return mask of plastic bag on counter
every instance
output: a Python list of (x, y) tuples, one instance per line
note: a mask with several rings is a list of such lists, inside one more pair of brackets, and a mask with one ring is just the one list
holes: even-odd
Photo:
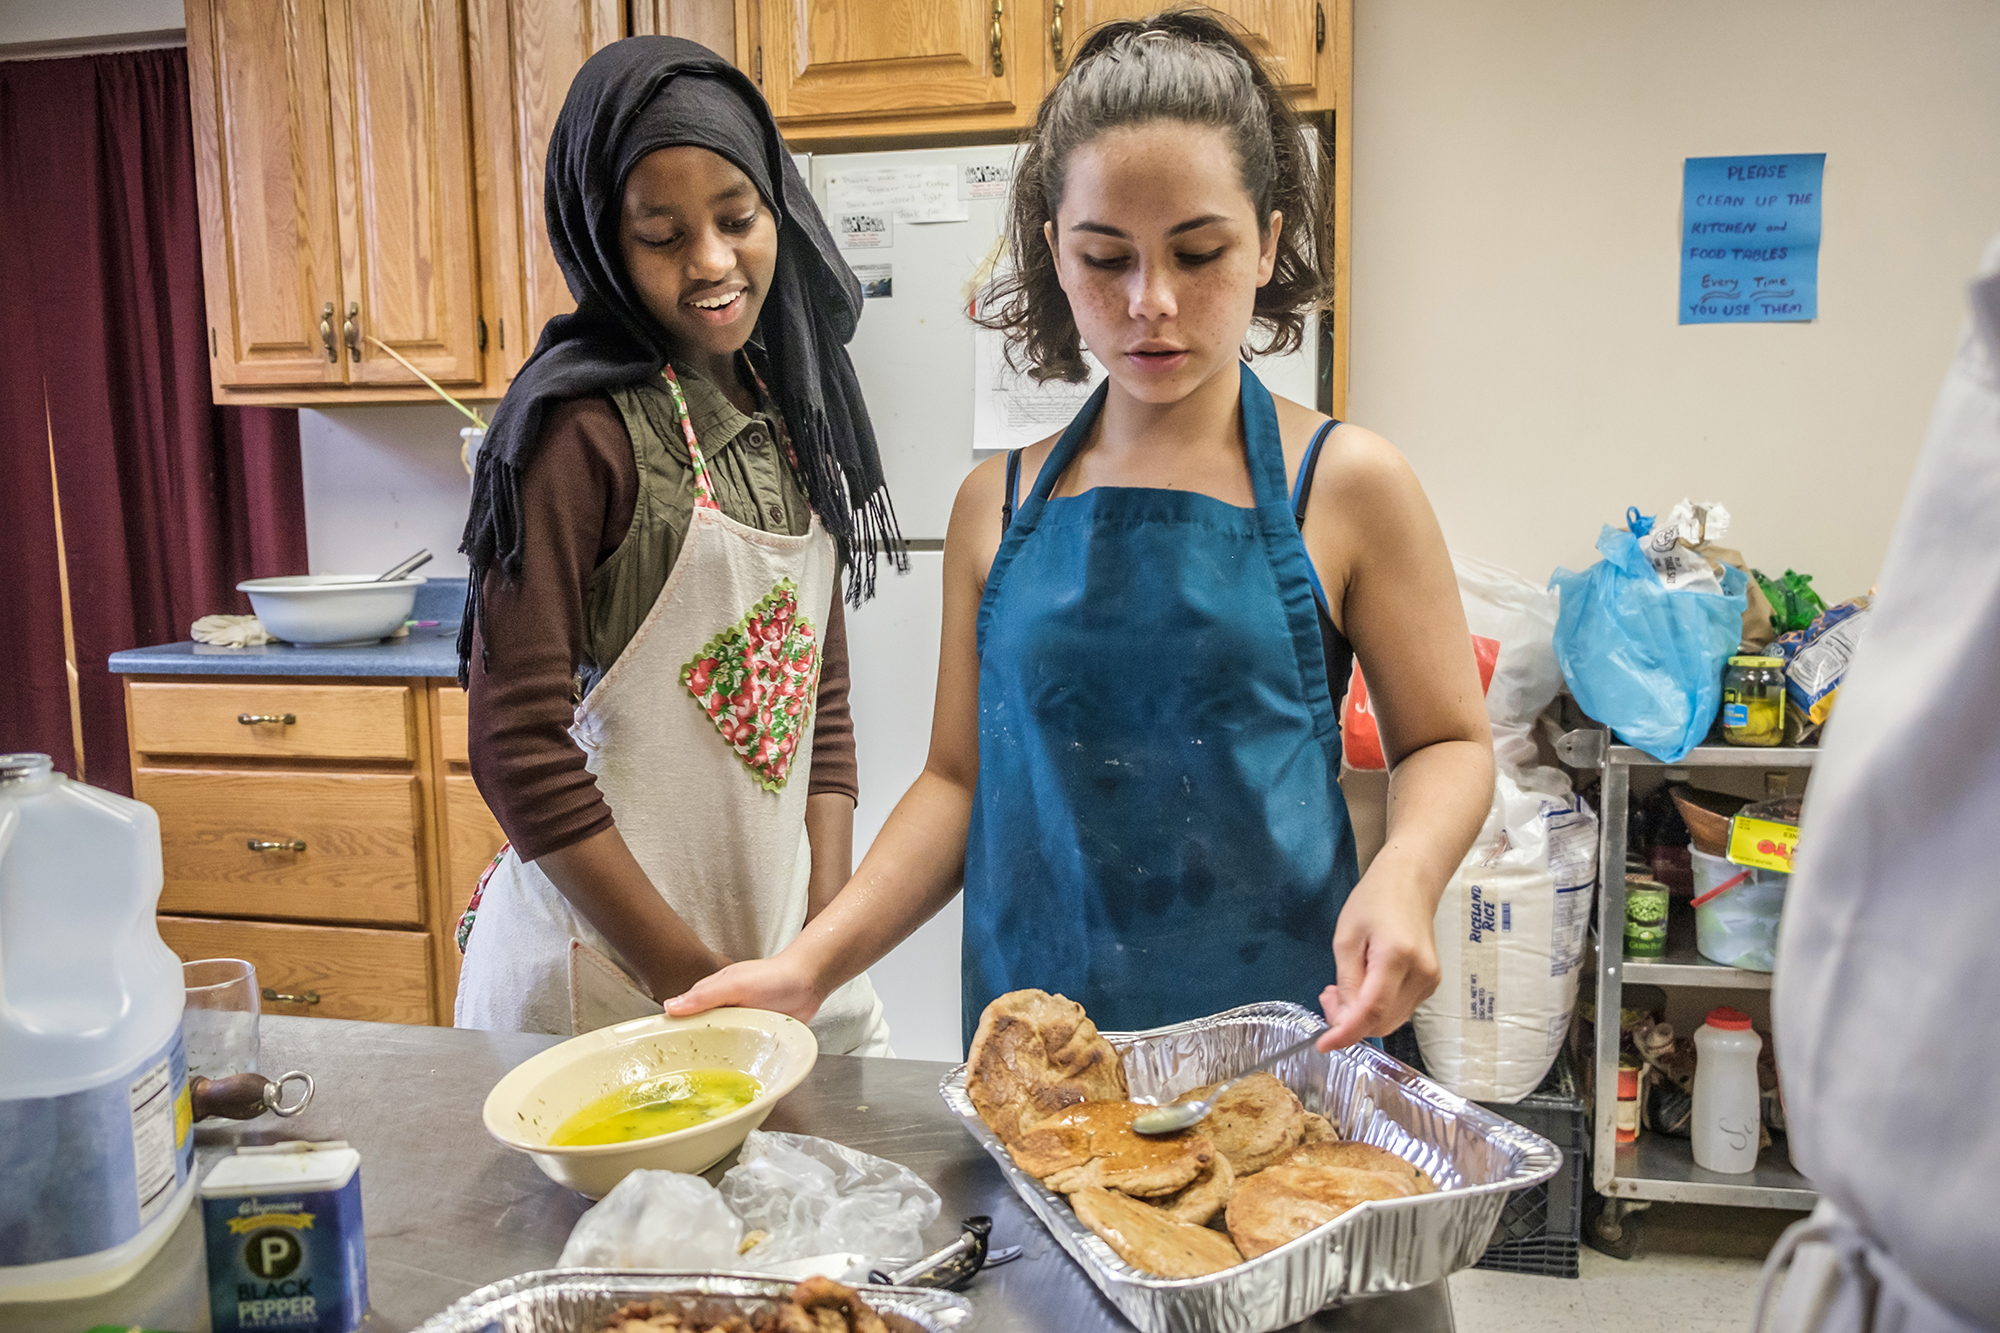
[(714, 1188), (703, 1177), (662, 1170), (635, 1170), (578, 1219), (559, 1258), (558, 1267), (597, 1267), (621, 1269), (681, 1269), (697, 1271), (741, 1271), (738, 1252), (745, 1228)]
[(770, 1275), (800, 1279), (817, 1274), (844, 1281), (864, 1281), (870, 1269), (923, 1255), (922, 1230), (939, 1216), (942, 1201), (933, 1189), (905, 1167), (817, 1137), (753, 1130), (719, 1189), (699, 1176), (656, 1170), (635, 1170), (577, 1220), (557, 1266), (695, 1270)]
[(906, 1167), (821, 1138), (753, 1130), (743, 1145), (739, 1164), (725, 1174), (720, 1187), (721, 1198), (750, 1230), (769, 1233), (746, 1257), (767, 1264), (850, 1250), (882, 1259), (919, 1257), (923, 1253), (922, 1230), (939, 1216), (942, 1201), (933, 1189)]
[[(1530, 734), (1537, 718), (1561, 689), (1562, 679), (1551, 645), (1557, 610), (1554, 595), (1489, 562), (1453, 552), (1452, 559), (1493, 732), (1496, 756), (1504, 767), (1516, 769), (1533, 764), (1539, 754)], [(1386, 764), (1366, 683), (1358, 664), (1341, 711), (1343, 758), (1351, 769), (1381, 770)]]
[(1581, 961), (1596, 881), (1597, 818), (1559, 769), (1537, 766), (1515, 776), (1500, 772), (1486, 824), (1441, 897), (1434, 925), (1442, 976), (1438, 988), (1414, 1015), (1417, 1040), (1432, 1078), (1462, 1097), (1512, 1103), (1537, 1089), (1563, 1044), (1575, 1006)]
[(1740, 640), (1747, 574), (1731, 565), (1720, 567), (1721, 594), (1665, 587), (1632, 534), (1606, 525), (1596, 546), (1604, 558), (1580, 573), (1558, 568), (1550, 583), (1561, 599), (1553, 646), (1561, 671), (1580, 707), (1626, 741), (1667, 764), (1677, 762), (1704, 739), (1719, 709), (1722, 668)]

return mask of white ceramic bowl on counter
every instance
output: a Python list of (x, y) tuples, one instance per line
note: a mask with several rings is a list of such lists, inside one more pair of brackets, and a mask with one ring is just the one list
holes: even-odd
[(372, 645), (401, 628), (411, 615), (417, 590), (427, 581), (416, 575), (381, 583), (369, 576), (319, 574), (250, 579), (235, 586), (249, 596), (255, 614), (269, 633), (280, 640), (304, 646), (340, 647)]
[[(593, 1198), (600, 1198), (634, 1169), (659, 1169), (699, 1174), (737, 1149), (779, 1101), (805, 1078), (817, 1060), (817, 1041), (806, 1026), (785, 1015), (757, 1009), (722, 1008), (687, 1018), (649, 1016), (584, 1034), (538, 1054), (505, 1075), (486, 1098), (482, 1117), (489, 1133), (501, 1143), (528, 1154), (550, 1179)], [(671, 1133), (621, 1143), (572, 1146), (553, 1146), (548, 1140), (573, 1113), (619, 1089), (676, 1072), (715, 1068), (735, 1069), (757, 1078), (762, 1091), (748, 1104), (723, 1116)]]

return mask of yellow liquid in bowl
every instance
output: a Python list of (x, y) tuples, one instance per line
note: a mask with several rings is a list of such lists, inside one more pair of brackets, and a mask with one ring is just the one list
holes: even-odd
[(658, 1136), (699, 1125), (746, 1106), (762, 1092), (761, 1084), (752, 1076), (733, 1069), (718, 1068), (677, 1072), (623, 1088), (584, 1106), (563, 1122), (549, 1140), (551, 1146), (579, 1146), (623, 1143)]

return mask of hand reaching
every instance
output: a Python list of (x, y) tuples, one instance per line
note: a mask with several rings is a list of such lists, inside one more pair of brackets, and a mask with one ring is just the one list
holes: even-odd
[(825, 999), (804, 970), (780, 953), (777, 957), (734, 963), (700, 980), (687, 991), (666, 1001), (663, 1007), (668, 1016), (683, 1017), (720, 1007), (737, 1006), (781, 1012), (802, 1022), (810, 1022)]

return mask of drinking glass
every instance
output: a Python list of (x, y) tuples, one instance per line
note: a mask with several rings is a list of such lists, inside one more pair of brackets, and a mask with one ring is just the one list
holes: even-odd
[(184, 1029), (189, 1077), (200, 1076), (215, 1079), (258, 1069), (260, 996), (253, 964), (239, 959), (209, 959), (183, 963), (186, 998)]

